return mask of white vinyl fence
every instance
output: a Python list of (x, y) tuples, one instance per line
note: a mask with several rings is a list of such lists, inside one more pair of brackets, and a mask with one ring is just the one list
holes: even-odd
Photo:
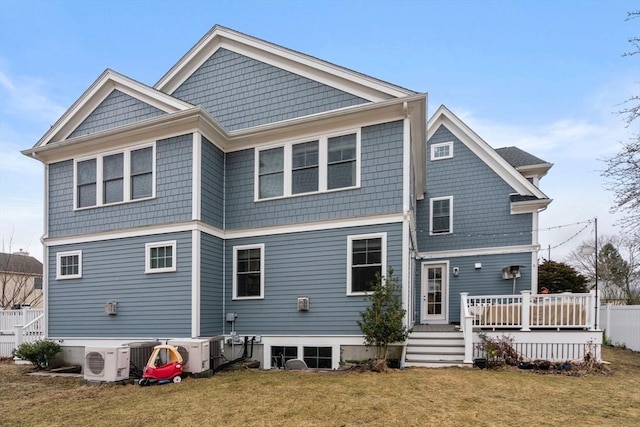
[(24, 342), (32, 342), (43, 338), (44, 334), (44, 313), (42, 309), (37, 309), (25, 308), (20, 310), (0, 310), (0, 358), (5, 358), (12, 357), (12, 350)]
[(615, 345), (622, 345), (634, 351), (640, 351), (640, 305), (625, 306), (617, 305), (607, 305), (601, 306), (600, 312), (600, 329), (604, 330), (607, 338)]

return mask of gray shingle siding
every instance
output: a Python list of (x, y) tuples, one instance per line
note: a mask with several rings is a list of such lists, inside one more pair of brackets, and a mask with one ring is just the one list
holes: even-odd
[[(395, 268), (395, 275), (400, 278), (402, 259), (402, 224), (394, 224), (298, 233), (230, 240), (226, 241), (226, 311), (238, 313), (235, 327), (238, 334), (296, 334), (307, 335), (362, 334), (356, 322), (360, 319), (360, 314), (370, 303), (362, 296), (347, 296), (347, 236), (352, 235), (383, 232), (387, 232), (387, 265)], [(232, 300), (233, 246), (265, 243), (265, 294), (263, 300)], [(297, 312), (297, 296), (310, 296), (310, 310), (306, 312)]]
[(209, 235), (205, 233), (201, 233), (201, 257), (200, 296), (200, 320), (201, 324), (200, 335), (205, 336), (217, 335), (222, 333), (223, 324), (224, 320), (222, 308), (223, 294), (223, 240)]
[[(51, 247), (49, 251), (49, 336), (54, 337), (191, 337), (191, 232), (184, 232)], [(145, 274), (145, 243), (177, 240), (177, 267), (176, 272)], [(82, 279), (56, 280), (56, 253), (82, 249)], [(110, 316), (104, 313), (104, 304), (111, 300), (118, 301), (118, 315)]]
[[(520, 253), (518, 254), (507, 254), (460, 257), (448, 259), (449, 263), (449, 288), (448, 292), (449, 298), (449, 322), (460, 322), (460, 292), (468, 292), (471, 296), (488, 295), (504, 295), (512, 293), (513, 280), (501, 279), (502, 268), (513, 265), (521, 265), (521, 277), (516, 280), (516, 294), (520, 294), (521, 290), (531, 290), (531, 253)], [(420, 323), (421, 295), (421, 284), (420, 277), (423, 262), (439, 262), (431, 260), (417, 260), (416, 265), (418, 279), (415, 284), (414, 301), (416, 323)], [(452, 271), (453, 267), (459, 267), (459, 276), (454, 278)], [(482, 263), (482, 269), (475, 269), (475, 263)]]
[(232, 229), (282, 225), (290, 223), (306, 222), (398, 212), (402, 212), (402, 147), (403, 125), (402, 121), (398, 121), (362, 128), (361, 137), (362, 142), (361, 157), (361, 188), (356, 189), (254, 202), (254, 150), (250, 149), (228, 153), (226, 163), (226, 229)]
[(369, 102), (364, 99), (225, 49), (220, 48), (209, 59), (171, 94), (175, 97), (202, 107), (229, 130), (236, 130)]
[(177, 222), (191, 219), (192, 193), (192, 135), (190, 134), (158, 141), (156, 145), (156, 199), (86, 209), (73, 211), (73, 160), (50, 164), (49, 169), (49, 237), (56, 237), (122, 229), (128, 228)]
[[(429, 140), (428, 151), (430, 155), (430, 144), (453, 141), (453, 158), (435, 161), (427, 161), (427, 192), (424, 199), (417, 202), (417, 218), (418, 238), (420, 251), (432, 251), (531, 244), (532, 214), (510, 215), (510, 194), (515, 191), (498, 175), (461, 142), (445, 127), (441, 126)], [(435, 235), (429, 236), (429, 198), (453, 196), (453, 234)]]
[(122, 126), (166, 114), (165, 112), (117, 90), (113, 90), (96, 108), (69, 136), (69, 138), (90, 134)]
[(223, 227), (224, 195), (223, 191), (224, 187), (224, 168), (225, 156), (223, 152), (203, 137), (202, 140), (202, 163), (201, 204), (201, 220), (222, 230)]

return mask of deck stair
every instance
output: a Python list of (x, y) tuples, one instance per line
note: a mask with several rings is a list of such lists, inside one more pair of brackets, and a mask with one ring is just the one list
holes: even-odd
[(410, 334), (407, 344), (405, 360), (405, 366), (410, 367), (436, 367), (465, 366), (463, 362), (464, 358), (464, 340), (462, 332), (453, 328), (432, 328), (418, 327)]

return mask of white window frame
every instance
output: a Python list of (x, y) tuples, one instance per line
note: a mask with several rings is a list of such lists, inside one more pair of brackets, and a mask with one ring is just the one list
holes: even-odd
[[(56, 257), (56, 280), (78, 279), (82, 277), (82, 253), (81, 249), (76, 251), (57, 252)], [(69, 275), (62, 275), (61, 266), (61, 258), (70, 256), (78, 256), (78, 273)]]
[[(434, 144), (431, 145), (431, 160), (433, 161), (442, 160), (446, 159), (453, 158), (453, 141), (452, 141), (447, 142)], [(440, 148), (445, 146), (449, 146), (449, 154), (445, 156), (436, 156), (436, 152), (437, 148)]]
[[(233, 291), (232, 300), (259, 300), (264, 299), (265, 295), (264, 293), (265, 283), (265, 244), (253, 244), (249, 245), (241, 245), (233, 247), (233, 275), (232, 282)], [(237, 287), (237, 255), (239, 250), (249, 250), (252, 249), (260, 249), (260, 296), (238, 296)]]
[[(316, 194), (348, 190), (360, 188), (361, 184), (361, 128), (338, 131), (320, 135), (306, 137), (261, 147), (254, 149), (254, 200), (255, 202)], [(350, 135), (351, 134), (356, 134), (356, 156), (355, 160), (356, 174), (355, 185), (347, 187), (343, 187), (332, 189), (328, 189), (328, 140), (334, 137)], [(292, 149), (293, 145), (314, 141), (319, 141), (318, 164), (318, 191), (293, 194), (292, 189), (293, 184), (292, 181), (293, 170), (292, 165)], [(260, 198), (259, 191), (259, 166), (260, 152), (270, 149), (278, 148), (283, 147), (284, 164), (283, 195), (274, 197)]]
[[(171, 241), (153, 242), (145, 244), (145, 274), (163, 273), (170, 272), (175, 272), (177, 268), (177, 243), (176, 239)], [(151, 249), (159, 248), (162, 247), (172, 247), (172, 267), (154, 268), (151, 267)]]
[[(74, 159), (73, 172), (73, 210), (82, 210), (105, 206), (110, 206), (153, 199), (156, 197), (156, 142), (150, 142), (126, 148)], [(152, 147), (152, 195), (147, 197), (134, 199), (131, 198), (131, 151)], [(112, 203), (104, 203), (103, 158), (115, 154), (123, 154), (123, 200)], [(77, 178), (78, 162), (96, 159), (96, 204), (90, 206), (78, 207), (78, 199)]]
[(346, 292), (347, 296), (359, 296), (372, 294), (369, 292), (352, 292), (352, 281), (353, 241), (358, 240), (372, 239), (381, 238), (381, 275), (386, 278), (387, 270), (387, 233), (373, 233), (371, 234), (351, 235), (347, 236), (347, 275)]
[[(453, 196), (448, 196), (446, 197), (440, 197), (430, 198), (429, 213), (429, 235), (445, 235), (453, 233)], [(440, 201), (443, 200), (449, 200), (449, 231), (445, 232), (433, 232), (433, 205), (435, 201)]]

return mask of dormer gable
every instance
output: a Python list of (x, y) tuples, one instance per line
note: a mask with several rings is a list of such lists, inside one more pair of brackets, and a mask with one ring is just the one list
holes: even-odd
[(515, 193), (511, 199), (511, 213), (522, 213), (543, 210), (551, 201), (538, 187), (531, 182), (468, 126), (445, 106), (441, 105), (428, 122), (427, 133), (427, 142), (441, 126), (444, 126), (458, 139), (513, 189)]
[[(131, 79), (110, 69), (106, 69), (98, 78), (63, 115), (36, 144), (34, 148), (97, 132), (164, 114), (191, 109), (192, 105)], [(102, 120), (107, 115), (111, 120)]]

